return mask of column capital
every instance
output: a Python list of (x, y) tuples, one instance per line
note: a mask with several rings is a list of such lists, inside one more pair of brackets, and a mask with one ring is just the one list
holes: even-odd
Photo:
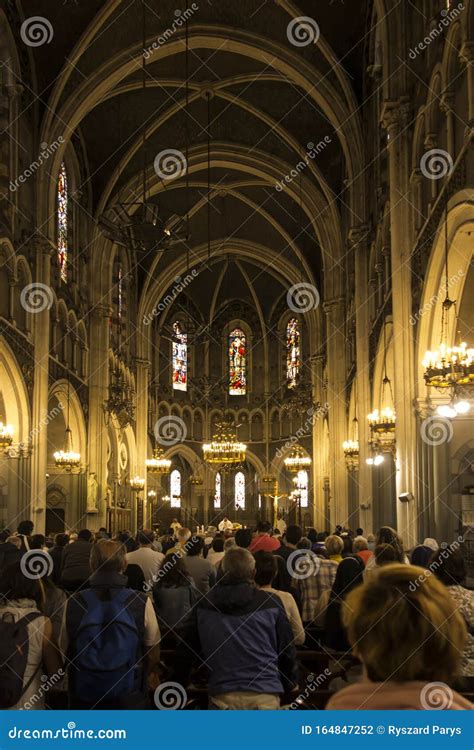
[(468, 65), (474, 63), (474, 42), (470, 41), (464, 43), (461, 48), (459, 54), (459, 58), (461, 62)]
[(91, 313), (97, 317), (108, 318), (112, 316), (113, 311), (112, 306), (104, 303), (99, 303), (94, 306)]
[(34, 235), (33, 240), (34, 246), (37, 253), (40, 253), (46, 256), (53, 257), (57, 251), (55, 244), (49, 240), (46, 236), (41, 234), (38, 232)]
[(396, 135), (398, 131), (407, 125), (412, 109), (410, 102), (407, 97), (402, 97), (397, 101), (392, 101), (388, 100), (384, 103), (380, 120), (383, 127), (388, 131), (390, 135)]
[(151, 367), (151, 361), (146, 359), (138, 358), (140, 357), (135, 357), (135, 363), (137, 367), (142, 367), (143, 369), (147, 369)]
[(344, 296), (339, 296), (334, 298), (326, 300), (323, 304), (323, 310), (327, 313), (331, 312), (339, 306), (344, 304)]
[[(348, 233), (348, 239), (351, 246), (355, 249), (360, 245), (370, 238), (370, 225), (365, 224), (354, 227), (351, 228)], [(367, 246), (364, 243), (363, 247)]]

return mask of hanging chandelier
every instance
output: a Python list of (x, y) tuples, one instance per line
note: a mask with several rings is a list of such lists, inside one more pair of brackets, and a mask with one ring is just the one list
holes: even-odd
[(0, 449), (6, 449), (10, 447), (13, 441), (13, 437), (14, 431), (12, 426), (4, 423), (0, 421)]
[(292, 473), (297, 473), (308, 468), (312, 462), (310, 457), (306, 455), (304, 449), (297, 444), (291, 451), (289, 455), (284, 460), (285, 469)]
[(69, 425), (70, 411), (70, 383), (68, 379), (67, 402), (67, 421), (65, 435), (65, 450), (56, 451), (53, 455), (56, 467), (64, 470), (69, 473), (80, 467), (81, 455), (73, 450), (72, 432)]
[(245, 462), (247, 445), (237, 441), (236, 430), (232, 422), (226, 418), (216, 423), (216, 431), (210, 443), (203, 445), (203, 453), (206, 463), (216, 466), (231, 468), (236, 467)]
[(138, 476), (136, 476), (131, 479), (130, 479), (129, 483), (132, 490), (138, 493), (142, 491), (144, 491), (143, 490), (145, 486), (145, 479)]
[(359, 466), (359, 452), (358, 429), (358, 421), (356, 416), (352, 421), (353, 427), (353, 438), (344, 441), (342, 445), (347, 467), (349, 471), (357, 470)]
[(166, 458), (163, 449), (159, 447), (156, 447), (153, 452), (153, 459), (147, 459), (145, 463), (148, 472), (152, 474), (160, 475), (164, 475), (169, 473), (171, 468), (171, 460)]
[(195, 462), (194, 466), (193, 471), (189, 479), (190, 484), (194, 486), (201, 486), (203, 483), (203, 479), (199, 472), (197, 462)]
[(393, 451), (395, 447), (395, 435), (396, 415), (394, 407), (394, 399), (391, 381), (387, 373), (387, 354), (386, 331), (386, 321), (384, 321), (383, 334), (384, 356), (384, 376), (382, 382), (381, 402), (382, 406), (380, 410), (376, 409), (367, 416), (375, 445), (380, 447), (382, 451)]
[[(435, 350), (426, 352), (422, 364), (425, 370), (424, 379), (427, 386), (432, 386), (441, 390), (474, 383), (474, 348), (469, 348), (466, 342), (461, 342), (456, 346), (448, 346), (450, 329), (455, 328), (457, 319), (456, 301), (450, 299), (448, 290), (449, 286), (448, 257), (449, 250), (448, 227), (448, 204), (446, 198), (445, 215), (445, 288), (446, 296), (442, 303), (441, 316), (441, 331), (439, 347)], [(450, 314), (454, 316), (453, 326), (450, 327)]]

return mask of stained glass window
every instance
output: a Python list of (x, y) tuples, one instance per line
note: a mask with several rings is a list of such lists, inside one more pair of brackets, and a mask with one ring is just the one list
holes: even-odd
[(57, 245), (58, 261), (60, 272), (60, 277), (62, 281), (67, 282), (68, 244), (68, 184), (66, 168), (62, 161), (58, 177), (57, 200)]
[(176, 469), (171, 472), (170, 477), (170, 503), (171, 507), (177, 508), (181, 507), (181, 474), (179, 470)]
[(246, 391), (246, 337), (242, 330), (237, 328), (230, 333), (229, 340), (229, 395), (245, 395)]
[(118, 270), (118, 318), (121, 322), (123, 311), (123, 276), (122, 265), (120, 262)]
[(235, 489), (234, 497), (236, 509), (238, 507), (245, 510), (245, 500), (246, 502), (245, 493), (245, 475), (241, 472), (237, 472), (235, 476), (235, 481), (234, 485)]
[(297, 385), (300, 373), (301, 359), (300, 334), (300, 329), (298, 320), (292, 317), (288, 322), (286, 330), (287, 362), (287, 388), (293, 388)]
[(187, 334), (182, 331), (179, 322), (174, 322), (173, 327), (172, 356), (172, 381), (173, 389), (178, 390), (187, 391), (187, 386), (188, 351), (187, 350)]
[(297, 475), (297, 481), (296, 485), (298, 490), (300, 494), (300, 504), (302, 508), (308, 508), (308, 473), (304, 470), (300, 470)]
[(220, 472), (216, 473), (215, 484), (214, 507), (214, 508), (219, 509), (221, 508), (222, 482), (222, 480)]

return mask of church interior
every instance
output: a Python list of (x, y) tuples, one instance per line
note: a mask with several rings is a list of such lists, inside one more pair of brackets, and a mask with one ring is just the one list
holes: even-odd
[(217, 526), (225, 516), (242, 527), (279, 518), (320, 531), (343, 527), (373, 532), (384, 524), (397, 528), (409, 548), (428, 536), (447, 542), (461, 535), (469, 565), (474, 563), (474, 293), (474, 0), (333, 0), (329, 2), (274, 0), (184, 0), (179, 10), (168, 0), (1, 0), (0, 13), (0, 528), (30, 519), (39, 533), (105, 528), (109, 532), (165, 527), (175, 518), (191, 529)]

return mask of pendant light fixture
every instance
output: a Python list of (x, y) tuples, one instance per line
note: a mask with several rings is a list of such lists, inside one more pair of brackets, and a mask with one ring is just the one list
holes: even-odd
[(65, 448), (66, 449), (54, 452), (54, 459), (56, 467), (64, 470), (69, 473), (80, 467), (81, 455), (73, 450), (73, 445), (72, 432), (70, 426), (70, 387), (69, 374), (68, 376), (67, 401), (67, 418), (65, 436)]

